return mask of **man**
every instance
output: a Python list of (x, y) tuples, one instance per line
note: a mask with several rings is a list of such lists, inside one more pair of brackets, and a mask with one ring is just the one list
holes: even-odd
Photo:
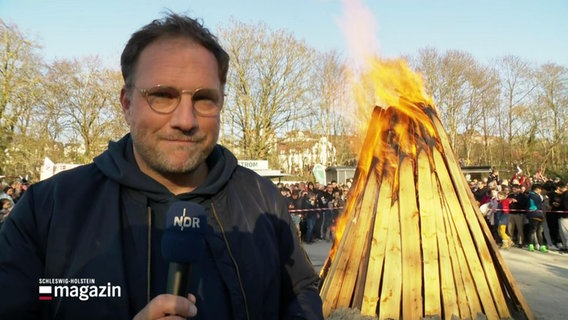
[(332, 224), (333, 212), (333, 204), (334, 194), (333, 196), (334, 191), (333, 180), (332, 183), (328, 184), (325, 190), (321, 193), (320, 197), (320, 201), (323, 205), (322, 206), (323, 209), (321, 213), (323, 218), (321, 229), (321, 238), (327, 241), (331, 241), (331, 237), (330, 228)]
[[(284, 200), (271, 182), (238, 165), (235, 157), (225, 148), (217, 144), (229, 58), (214, 36), (196, 20), (170, 13), (165, 19), (154, 21), (133, 34), (122, 53), (121, 64), (125, 84), (120, 94), (120, 101), (131, 132), (117, 142), (111, 142), (107, 151), (95, 158), (94, 163), (64, 172), (48, 180), (32, 185), (6, 222), (0, 235), (0, 319), (149, 319), (194, 317), (198, 319), (322, 319), (321, 302), (315, 285), (318, 278), (299, 243)], [(192, 265), (189, 296), (165, 295), (169, 263), (162, 258), (160, 243), (168, 207), (180, 201), (189, 201), (202, 206), (207, 213), (206, 248), (201, 261)], [(121, 288), (119, 296), (84, 299), (51, 295), (52, 301), (40, 301), (45, 288), (38, 286), (50, 279), (91, 279), (98, 284)]]
[(560, 219), (567, 215), (561, 213), (565, 210), (564, 207), (563, 198), (567, 187), (565, 181), (558, 180), (557, 182), (553, 182), (555, 186), (554, 191), (549, 194), (551, 207), (551, 212), (546, 214), (546, 220), (549, 226), (550, 233), (552, 242), (553, 245), (557, 245), (562, 243), (561, 236), (560, 237), (559, 219)]
[(522, 247), (524, 243), (524, 222), (526, 215), (525, 216), (528, 200), (526, 196), (522, 191), (522, 187), (518, 184), (512, 184), (511, 189), (512, 193), (507, 197), (511, 199), (510, 202), (509, 231), (511, 238), (517, 240), (517, 247)]
[(300, 225), (301, 221), (301, 217), (304, 212), (296, 210), (303, 210), (303, 200), (300, 196), (300, 190), (296, 189), (291, 192), (291, 197), (288, 199), (287, 197), (288, 208), (291, 215), (292, 220), (296, 226), (298, 230), (297, 229), (299, 239), (302, 238)]
[(527, 217), (529, 221), (529, 251), (537, 250), (546, 253), (548, 250), (543, 239), (543, 228), (542, 224), (545, 218), (544, 213), (544, 198), (542, 194), (543, 190), (541, 184), (532, 184), (530, 194), (529, 192), (527, 211), (528, 209)]
[(568, 253), (568, 186), (564, 183), (558, 183), (561, 187), (562, 193), (560, 199), (559, 198), (560, 203), (558, 207), (558, 211), (560, 211), (560, 217), (558, 221), (559, 227), (559, 235), (561, 239), (562, 245), (559, 251), (562, 253)]

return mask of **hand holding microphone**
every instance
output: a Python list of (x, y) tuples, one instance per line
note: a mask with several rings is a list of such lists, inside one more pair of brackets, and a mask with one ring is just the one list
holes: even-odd
[(176, 319), (183, 320), (197, 315), (196, 300), (195, 296), (191, 294), (185, 297), (178, 296), (170, 294), (161, 294), (152, 299), (132, 320), (153, 320), (166, 318), (169, 320), (174, 320)]
[(189, 292), (189, 286), (191, 271), (191, 265), (200, 261), (205, 247), (205, 233), (207, 226), (207, 217), (203, 207), (195, 203), (179, 201), (172, 204), (167, 213), (165, 229), (162, 239), (162, 254), (165, 260), (170, 262), (167, 286), (167, 293), (185, 297)]
[(163, 317), (170, 319), (175, 315), (182, 319), (195, 316), (197, 312), (195, 295), (189, 294), (189, 287), (191, 276), (191, 265), (200, 261), (205, 247), (205, 234), (207, 227), (207, 217), (203, 207), (194, 203), (182, 201), (172, 203), (167, 213), (165, 228), (162, 240), (162, 254), (165, 260), (170, 263), (169, 268), (166, 294), (159, 295), (150, 301), (143, 310), (138, 313), (134, 319), (159, 319)]

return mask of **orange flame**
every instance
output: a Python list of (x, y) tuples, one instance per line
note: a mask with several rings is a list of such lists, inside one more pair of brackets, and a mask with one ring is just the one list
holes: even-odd
[[(412, 128), (421, 128), (428, 136), (437, 137), (436, 131), (432, 124), (430, 119), (421, 107), (426, 105), (433, 106), (433, 100), (426, 92), (422, 77), (411, 69), (404, 59), (384, 59), (370, 53), (361, 43), (375, 45), (371, 33), (375, 25), (369, 10), (364, 7), (360, 1), (344, 0), (345, 19), (346, 23), (342, 25), (345, 34), (349, 36), (352, 57), (363, 62), (359, 70), (351, 70), (351, 85), (359, 119), (364, 119), (364, 123), (369, 123), (367, 131), (372, 130), (381, 133), (390, 130), (394, 131), (392, 135), (396, 141), (389, 141), (397, 145), (399, 152), (410, 155), (417, 155), (417, 145), (415, 141), (415, 135), (423, 135)], [(343, 214), (338, 218), (336, 226), (336, 238), (330, 252), (329, 258), (333, 259), (348, 222), (358, 218), (358, 213), (353, 211), (356, 204), (355, 198), (364, 191), (365, 179), (358, 179), (369, 175), (368, 169), (373, 158), (380, 159), (376, 170), (380, 170), (379, 175), (385, 174), (395, 178), (394, 185), (398, 184), (396, 180), (398, 167), (398, 162), (395, 155), (388, 151), (393, 149), (379, 146), (370, 150), (361, 150), (356, 176)], [(385, 112), (393, 117), (380, 117), (375, 114), (374, 119), (392, 119), (390, 123), (370, 123), (369, 118), (369, 109), (374, 106), (381, 106), (385, 108), (376, 112)], [(365, 141), (365, 145), (376, 146), (384, 141), (376, 140), (374, 141)], [(377, 135), (367, 134), (367, 139)], [(367, 26), (360, 25), (367, 22)]]
[[(354, 78), (354, 95), (359, 111), (368, 114), (369, 106), (380, 105), (389, 107), (381, 111), (393, 116), (382, 116), (381, 119), (391, 119), (391, 122), (375, 122), (369, 121), (369, 130), (375, 130), (379, 132), (394, 131), (391, 136), (393, 140), (388, 143), (397, 145), (399, 152), (413, 156), (417, 155), (417, 145), (415, 135), (424, 135), (415, 128), (422, 128), (429, 137), (437, 137), (436, 131), (427, 114), (420, 107), (426, 105), (433, 106), (432, 99), (426, 94), (422, 78), (416, 73), (412, 71), (404, 60), (387, 60), (379, 58), (368, 59), (369, 69), (361, 73), (358, 79)], [(370, 150), (361, 150), (359, 162), (357, 169), (358, 173), (343, 215), (339, 217), (336, 227), (336, 239), (330, 253), (330, 259), (334, 256), (347, 224), (352, 219), (357, 219), (359, 213), (354, 213), (355, 199), (364, 190), (364, 179), (357, 179), (368, 175), (368, 169), (373, 157), (380, 160), (376, 168), (384, 174), (395, 177), (394, 184), (398, 184), (397, 179), (398, 161), (394, 153), (388, 151), (393, 149), (379, 146)], [(365, 145), (376, 145), (387, 142), (380, 140), (365, 142)], [(372, 134), (366, 136), (377, 136)], [(356, 182), (363, 180), (360, 184)]]

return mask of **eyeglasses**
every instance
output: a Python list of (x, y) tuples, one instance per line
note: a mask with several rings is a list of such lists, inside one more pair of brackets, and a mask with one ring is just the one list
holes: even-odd
[(218, 89), (208, 88), (201, 88), (194, 90), (179, 90), (173, 87), (160, 85), (157, 85), (150, 88), (136, 88), (146, 100), (153, 111), (160, 114), (171, 114), (179, 105), (182, 94), (190, 94), (194, 111), (197, 115), (205, 117), (213, 117), (219, 115), (222, 105), (222, 95)]

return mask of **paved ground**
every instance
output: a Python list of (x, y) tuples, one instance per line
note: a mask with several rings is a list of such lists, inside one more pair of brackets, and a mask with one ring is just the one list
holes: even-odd
[[(548, 320), (561, 320), (568, 319), (568, 254), (560, 254), (554, 250), (548, 253), (530, 252), (525, 249), (513, 248), (509, 250), (502, 250), (501, 253), (525, 298), (530, 306), (537, 319)], [(327, 257), (331, 244), (322, 240), (313, 244), (304, 246), (316, 270), (320, 270)]]

